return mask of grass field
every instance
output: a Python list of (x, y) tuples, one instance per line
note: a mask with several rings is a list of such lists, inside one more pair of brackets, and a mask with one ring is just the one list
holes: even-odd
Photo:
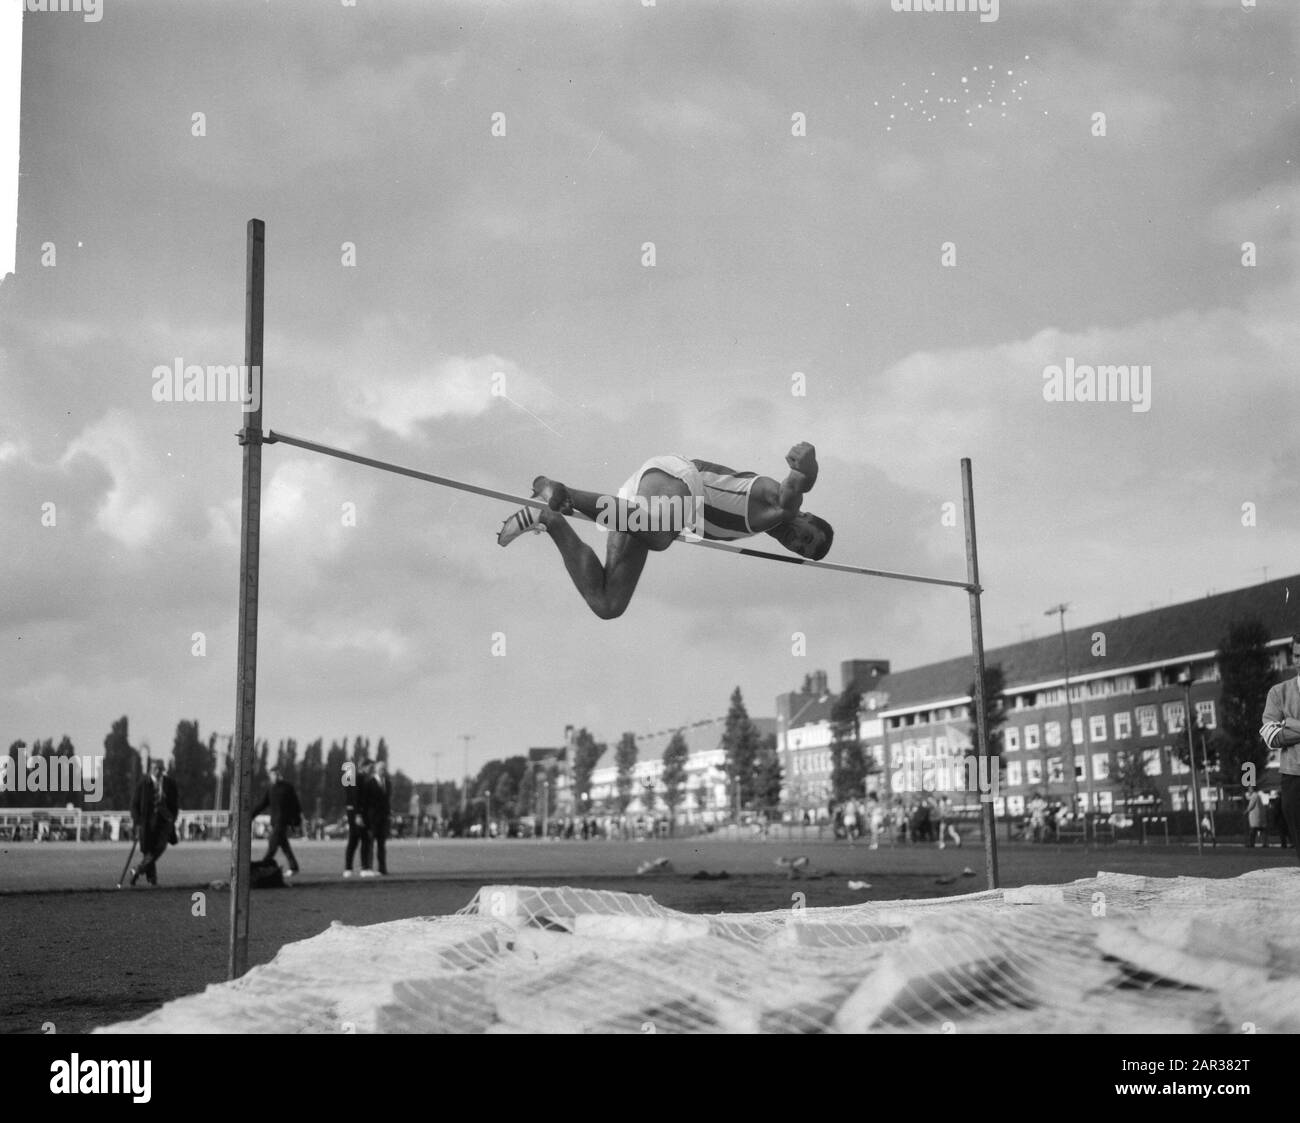
[[(407, 841), (389, 846), (389, 879), (343, 880), (341, 843), (299, 843), (303, 874), (290, 890), (253, 894), (249, 962), (267, 963), (284, 944), (316, 935), (335, 921), (358, 926), (406, 917), (447, 915), (465, 906), (484, 883), (567, 885), (648, 894), (667, 907), (689, 912), (748, 912), (788, 908), (795, 892), (804, 893), (808, 907), (963, 894), (985, 889), (983, 852), (975, 845), (941, 851), (930, 845), (879, 849), (831, 842), (790, 843), (707, 839), (641, 842)], [(160, 888), (114, 889), (129, 847), (124, 844), (25, 844), (0, 848), (0, 1032), (79, 1032), (142, 1014), (225, 978), (231, 895), (209, 884), (229, 876), (229, 846), (223, 843), (187, 843), (168, 851), (159, 866)], [(1294, 851), (1221, 847), (1198, 857), (1194, 847), (1083, 846), (999, 845), (1001, 885), (1057, 884), (1107, 871), (1157, 876), (1232, 877), (1260, 867), (1296, 864)], [(792, 881), (775, 863), (778, 856), (808, 855), (808, 875)], [(639, 877), (634, 873), (641, 861), (669, 857), (672, 871)], [(867, 890), (848, 888), (849, 880), (869, 882)], [(695, 879), (702, 870), (715, 878)]]

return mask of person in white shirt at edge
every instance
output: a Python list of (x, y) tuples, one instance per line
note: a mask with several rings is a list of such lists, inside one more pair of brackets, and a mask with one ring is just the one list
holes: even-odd
[[(1279, 795), (1282, 815), (1300, 862), (1300, 756), (1300, 676), (1290, 678), (1270, 688), (1265, 705), (1261, 735), (1269, 748), (1278, 750), (1281, 788)], [(1292, 668), (1300, 667), (1300, 636), (1292, 641)]]

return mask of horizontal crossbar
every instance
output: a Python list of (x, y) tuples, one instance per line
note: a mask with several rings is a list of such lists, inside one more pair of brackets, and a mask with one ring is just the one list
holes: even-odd
[[(536, 498), (519, 496), (379, 460), (271, 430), (266, 434), (265, 443), (282, 443), (347, 461), (521, 506), (545, 510), (548, 504)], [(688, 544), (774, 561), (875, 577), (954, 587), (977, 592), (969, 582), (931, 577), (789, 556), (678, 534), (678, 540)]]

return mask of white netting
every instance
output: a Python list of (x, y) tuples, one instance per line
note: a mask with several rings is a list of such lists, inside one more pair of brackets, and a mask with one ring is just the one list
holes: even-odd
[(336, 924), (317, 937), (284, 947), (269, 965), (100, 1032), (1079, 1032), (1299, 1032), (1300, 1028), (1300, 869), (1272, 869), (1224, 880), (1106, 874), (1061, 886), (1024, 887), (949, 898), (748, 914), (691, 915), (666, 909), (647, 896), (569, 888), (487, 887), (457, 916), (350, 927)]

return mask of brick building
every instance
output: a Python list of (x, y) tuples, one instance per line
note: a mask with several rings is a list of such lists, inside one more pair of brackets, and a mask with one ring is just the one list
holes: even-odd
[[(1190, 671), (1190, 701), (1201, 727), (1193, 733), (1198, 759), (1220, 719), (1221, 689), (1216, 649), (1233, 624), (1253, 616), (1264, 622), (1275, 672), (1289, 672), (1290, 638), (1300, 631), (1299, 575), (1066, 631), (986, 651), (986, 664), (1003, 668), (1006, 718), (997, 812), (1020, 814), (1033, 793), (1103, 811), (1157, 801), (1168, 811), (1191, 807), (1191, 769), (1178, 758), (1177, 747), (1186, 745), (1184, 674)], [(950, 791), (958, 804), (979, 799), (958, 763), (971, 736), (971, 660), (967, 655), (892, 674), (886, 661), (856, 660), (842, 664), (841, 691), (855, 683), (864, 694), (859, 721), (861, 740), (876, 768), (866, 786), (886, 797), (923, 791)], [(778, 697), (778, 740), (786, 782), (784, 800), (790, 819), (818, 806), (823, 818), (830, 795), (830, 712), (836, 701), (820, 671), (808, 689)], [(1200, 771), (1201, 795), (1213, 805), (1223, 792)], [(1262, 781), (1277, 782), (1273, 770)]]

